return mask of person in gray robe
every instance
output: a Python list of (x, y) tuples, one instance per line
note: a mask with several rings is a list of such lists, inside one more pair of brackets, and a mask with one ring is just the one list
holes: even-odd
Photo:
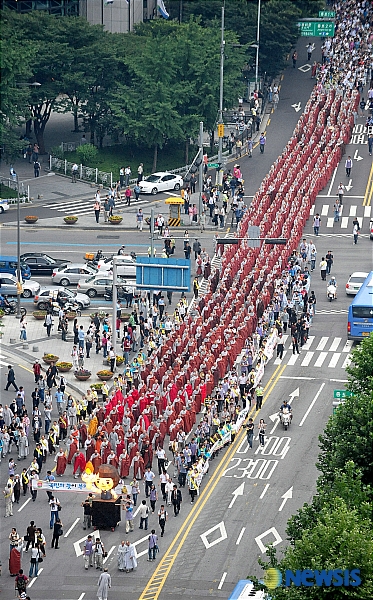
[(127, 540), (126, 542), (122, 541), (120, 546), (118, 548), (118, 567), (120, 571), (124, 571), (128, 572), (137, 568), (137, 561), (136, 556), (135, 549), (134, 545)]
[(108, 600), (108, 591), (111, 587), (111, 577), (109, 573), (107, 568), (106, 567), (102, 573), (101, 573), (99, 578), (98, 581), (98, 589), (97, 594), (98, 600)]
[(18, 454), (19, 454), (18, 458), (19, 460), (27, 458), (27, 457), (29, 453), (29, 444), (27, 436), (23, 433), (22, 433), (19, 439), (19, 445)]

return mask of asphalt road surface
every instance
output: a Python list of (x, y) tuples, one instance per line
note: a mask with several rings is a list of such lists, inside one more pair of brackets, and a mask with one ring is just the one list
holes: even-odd
[[(368, 234), (371, 201), (370, 192), (366, 190), (371, 164), (364, 137), (359, 137), (358, 126), (347, 152), (355, 159), (350, 183), (344, 172), (344, 159), (332, 179), (318, 197), (314, 211), (322, 215), (321, 233), (317, 238), (313, 235), (311, 215), (303, 235), (316, 243), (318, 261), (330, 248), (335, 258), (332, 273), (338, 281), (338, 299), (332, 303), (327, 302), (325, 283), (321, 281), (318, 267), (312, 274), (311, 287), (317, 295), (317, 310), (310, 333), (310, 339), (298, 355), (292, 356), (289, 337), (285, 343), (286, 352), (282, 361), (275, 360), (266, 368), (264, 382), (266, 388), (263, 407), (255, 419), (264, 418), (267, 424), (267, 440), (264, 449), (260, 448), (256, 436), (253, 450), (248, 449), (244, 432), (213, 461), (196, 504), (191, 506), (186, 491), (180, 515), (174, 519), (170, 510), (165, 537), (160, 540), (160, 551), (154, 564), (146, 561), (147, 543), (145, 533), (139, 530), (136, 516), (134, 533), (125, 536), (123, 522), (115, 532), (101, 530), (100, 534), (109, 553), (106, 565), (111, 573), (113, 586), (108, 598), (125, 598), (129, 600), (160, 598), (227, 598), (238, 580), (252, 574), (261, 575), (256, 558), (264, 556), (264, 545), (273, 542), (280, 548), (286, 543), (286, 520), (305, 502), (310, 502), (315, 489), (318, 437), (332, 411), (333, 390), (344, 388), (351, 344), (346, 335), (347, 309), (351, 299), (344, 294), (344, 283), (354, 270), (371, 271), (373, 247)], [(60, 493), (64, 534), (60, 550), (49, 549), (38, 579), (32, 581), (30, 595), (33, 600), (93, 600), (96, 596), (97, 570), (84, 571), (81, 548), (87, 532), (82, 530), (82, 496), (72, 493)], [(289, 138), (299, 115), (293, 105), (303, 107), (312, 85), (309, 72), (287, 69), (282, 83), (279, 108), (272, 116), (267, 132), (266, 154), (240, 160), (246, 183), (246, 194), (253, 196), (264, 175)], [(60, 256), (65, 253), (70, 260), (79, 260), (87, 246), (108, 248), (116, 245), (115, 240), (97, 241), (96, 233), (78, 230), (73, 232), (43, 230), (42, 234), (30, 230), (23, 233), (23, 251), (42, 250)], [(49, 542), (49, 512), (46, 493), (39, 492), (36, 504), (22, 498), (19, 506), (14, 505), (14, 517), (0, 521), (2, 573), (1, 587), (4, 597), (13, 597), (13, 580), (7, 574), (8, 547), (7, 537), (13, 524), (23, 536), (30, 520), (34, 519), (43, 529)], [(116, 564), (116, 546), (127, 537), (135, 544), (139, 556), (137, 572), (128, 574), (119, 573)], [(342, 219), (339, 224), (329, 221), (339, 181), (350, 186), (345, 195)], [(292, 399), (294, 417), (289, 431), (284, 431), (275, 416), (284, 397)], [(13, 358), (18, 375), (18, 383), (31, 390), (33, 380), (28, 364), (14, 358), (3, 345), (1, 351), (8, 358)], [(352, 217), (357, 214), (363, 232), (356, 247), (352, 243)], [(2, 230), (2, 249), (9, 253), (14, 243), (14, 232)], [(149, 244), (128, 232), (127, 247), (140, 250)], [(1, 482), (7, 481), (7, 459), (1, 462)], [(3, 390), (7, 360), (2, 359), (0, 375)], [(2, 404), (14, 396), (11, 392), (2, 392)], [(206, 248), (212, 249), (212, 234), (206, 234)], [(23, 566), (27, 573), (29, 554), (24, 554)], [(157, 529), (155, 517), (151, 517), (149, 526)], [(69, 480), (71, 471), (69, 467), (63, 480)], [(48, 468), (54, 465), (48, 458)]]

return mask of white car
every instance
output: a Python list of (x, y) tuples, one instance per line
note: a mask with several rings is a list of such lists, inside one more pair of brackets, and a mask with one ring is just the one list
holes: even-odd
[(0, 199), (0, 214), (5, 212), (9, 210), (9, 206), (8, 201), (7, 199)]
[(368, 277), (369, 273), (363, 272), (354, 272), (349, 278), (346, 284), (346, 294), (349, 295), (356, 295), (357, 293), (360, 289), (366, 278)]
[[(136, 263), (132, 256), (128, 255), (120, 255), (120, 264), (117, 264), (117, 274), (124, 277), (132, 278), (136, 278)], [(112, 259), (109, 258), (100, 260), (97, 266), (100, 273), (109, 271), (112, 272), (113, 268), (113, 263)]]
[[(0, 273), (0, 294), (4, 295), (15, 296), (17, 295), (17, 277), (11, 274), (7, 273)], [(30, 298), (38, 294), (40, 290), (40, 283), (32, 279), (23, 281), (22, 285), (23, 291), (21, 296), (25, 298)]]
[(139, 186), (141, 190), (141, 193), (146, 193), (155, 195), (159, 192), (171, 190), (179, 191), (183, 184), (183, 179), (180, 175), (174, 174), (167, 172), (159, 172), (151, 175), (146, 178), (139, 183)]

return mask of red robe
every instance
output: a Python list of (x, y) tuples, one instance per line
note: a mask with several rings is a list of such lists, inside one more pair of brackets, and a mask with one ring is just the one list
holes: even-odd
[(119, 458), (119, 460), (120, 478), (124, 478), (128, 477), (130, 469), (130, 458), (127, 452), (123, 458), (122, 454)]
[(81, 475), (83, 473), (86, 465), (86, 461), (83, 453), (81, 451), (76, 457), (74, 463), (74, 467), (73, 472), (74, 476), (80, 468)]
[(76, 442), (74, 441), (75, 442), (71, 443), (69, 452), (67, 460), (67, 463), (70, 464), (72, 463), (72, 459), (78, 449)]
[(59, 456), (57, 457), (56, 470), (56, 474), (59, 475), (63, 475), (66, 469), (67, 464), (67, 460), (65, 454), (62, 455), (64, 456)]
[(145, 470), (144, 461), (142, 457), (137, 457), (135, 456), (132, 461), (131, 466), (133, 469), (133, 478), (136, 479), (143, 479)]
[(101, 456), (96, 456), (98, 457), (93, 458), (91, 462), (92, 462), (94, 469), (94, 473), (97, 474), (99, 470), (99, 468), (102, 463)]

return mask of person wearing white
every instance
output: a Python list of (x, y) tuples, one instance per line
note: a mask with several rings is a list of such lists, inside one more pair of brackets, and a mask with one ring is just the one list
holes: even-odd
[(118, 568), (120, 571), (124, 571), (128, 572), (137, 568), (137, 562), (135, 548), (128, 540), (126, 542), (122, 541), (118, 548), (117, 557), (118, 555)]
[(111, 577), (106, 568), (105, 568), (103, 573), (101, 573), (98, 582), (98, 589), (97, 594), (98, 600), (107, 600), (108, 598), (108, 591), (111, 587)]
[(167, 482), (165, 486), (165, 490), (167, 494), (167, 501), (168, 505), (171, 505), (171, 494), (173, 490), (173, 486), (174, 484), (171, 478), (167, 481)]

